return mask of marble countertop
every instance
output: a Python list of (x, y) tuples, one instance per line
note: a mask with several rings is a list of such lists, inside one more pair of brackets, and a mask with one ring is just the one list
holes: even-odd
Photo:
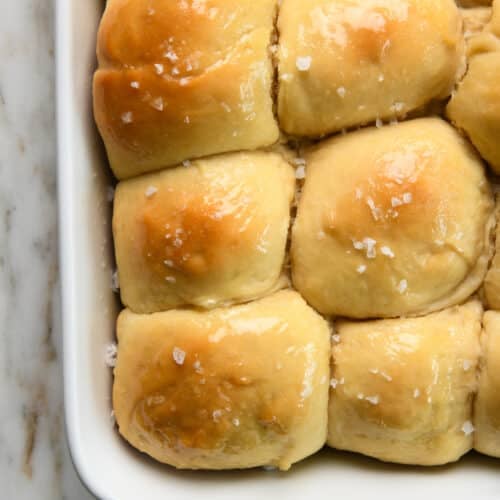
[(81, 500), (93, 498), (80, 483), (70, 459), (65, 436), (62, 385), (62, 352), (59, 307), (59, 289), (57, 243), (56, 152), (54, 69), (53, 0), (17, 0), (13, 2), (2, 2), (0, 21), (0, 168), (0, 464), (1, 498), (11, 500)]

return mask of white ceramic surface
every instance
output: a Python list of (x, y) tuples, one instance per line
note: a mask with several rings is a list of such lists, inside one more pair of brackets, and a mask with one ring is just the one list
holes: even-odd
[(113, 338), (117, 300), (110, 287), (112, 264), (112, 245), (110, 233), (110, 205), (106, 199), (110, 182), (101, 145), (92, 121), (91, 106), (91, 78), (95, 63), (95, 32), (103, 4), (102, 0), (58, 0), (57, 35), (59, 157), (59, 189), (63, 299), (66, 417), (73, 459), (85, 483), (99, 498), (118, 500), (151, 500), (204, 498), (208, 500), (272, 498), (302, 499), (307, 498), (433, 499), (450, 498), (456, 500), (474, 498), (489, 500), (500, 498), (500, 462), (472, 454), (456, 465), (431, 469), (424, 469), (387, 465), (371, 460), (327, 450), (296, 466), (289, 473), (272, 473), (259, 470), (221, 473), (181, 472), (159, 465), (135, 452), (120, 439), (110, 420), (110, 394), (111, 374), (104, 362), (104, 348)]

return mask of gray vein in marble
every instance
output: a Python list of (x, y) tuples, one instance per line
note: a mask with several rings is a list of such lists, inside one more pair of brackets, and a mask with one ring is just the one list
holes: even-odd
[(80, 483), (71, 463), (65, 438), (62, 390), (62, 354), (58, 286), (57, 245), (56, 178), (54, 90), (53, 4), (52, 0), (17, 0), (13, 2), (2, 2), (0, 21), (0, 159), (0, 455), (0, 498), (11, 500), (56, 500), (60, 499), (81, 500), (92, 498)]

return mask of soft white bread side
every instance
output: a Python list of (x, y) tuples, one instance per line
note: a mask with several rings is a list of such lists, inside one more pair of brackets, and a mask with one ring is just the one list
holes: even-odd
[(286, 470), (294, 463), (319, 450), (326, 441), (330, 342), (329, 326), (296, 292), (283, 291), (247, 305), (202, 312), (191, 310), (177, 310), (149, 315), (137, 315), (127, 310), (121, 313), (118, 322), (118, 352), (113, 391), (114, 410), (120, 432), (132, 445), (156, 459), (179, 468), (198, 469), (231, 469), (271, 465)]
[(455, 461), (471, 449), (473, 442), (472, 406), (473, 396), (477, 388), (476, 371), (479, 358), (482, 308), (478, 301), (419, 318), (384, 320), (357, 323), (341, 321), (336, 324), (337, 343), (333, 347), (331, 392), (329, 406), (329, 425), (328, 444), (333, 447), (361, 453), (385, 461), (418, 465), (437, 465)]
[(105, 144), (112, 169), (119, 180), (177, 164), (184, 160), (224, 152), (257, 148), (272, 144), (278, 140), (279, 132), (273, 113), (273, 104), (271, 95), (273, 70), (269, 53), (276, 5), (275, 0), (238, 1), (216, 0), (209, 1), (109, 0), (99, 29), (98, 44), (99, 69), (94, 77), (94, 108), (95, 118)]

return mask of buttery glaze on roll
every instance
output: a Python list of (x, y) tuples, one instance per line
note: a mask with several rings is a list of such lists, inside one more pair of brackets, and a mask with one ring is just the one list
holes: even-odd
[(500, 0), (496, 0), (493, 5), (493, 15), (492, 19), (483, 32), (469, 40), (468, 47), (468, 71), (447, 107), (447, 113), (452, 122), (466, 133), (482, 156), (496, 173), (500, 174), (500, 45)]
[(292, 234), (291, 258), (294, 285), (310, 304), (322, 313), (357, 318), (387, 317), (422, 314), (463, 302), (480, 286), (485, 276), (492, 249), (491, 234), (494, 223), (492, 195), (480, 161), (472, 149), (452, 127), (441, 119), (429, 118), (406, 122), (393, 126), (366, 129), (320, 143), (304, 155), (307, 162), (307, 174)]
[(294, 463), (312, 454), (323, 446), (326, 439), (329, 371), (330, 331), (327, 323), (303, 301), (297, 292), (283, 291), (247, 305), (204, 312), (189, 310), (177, 310), (149, 315), (137, 315), (126, 309), (119, 317), (117, 331), (119, 343), (113, 394), (114, 409), (120, 432), (132, 445), (156, 459), (179, 468), (198, 469), (232, 469), (270, 465), (286, 470)]
[(125, 305), (135, 312), (149, 313), (191, 304), (209, 309), (229, 302), (249, 300), (273, 292), (287, 283), (282, 273), (295, 181), (293, 168), (277, 154), (261, 152), (248, 153), (233, 153), (192, 162), (189, 166), (183, 166), (121, 182), (116, 190), (113, 221), (113, 229), (122, 300)]
[(275, 0), (266, 0), (230, 2), (226, 0), (108, 0), (98, 35), (98, 51), (99, 68), (94, 77), (94, 115), (106, 147), (111, 166), (116, 176), (121, 179), (177, 164), (184, 160), (224, 152), (262, 147), (278, 141), (279, 132), (273, 113), (271, 93), (273, 69), (268, 52), (276, 6)]
[(287, 133), (298, 136), (319, 136), (353, 126), (404, 115), (408, 112), (422, 107), (434, 99), (442, 99), (449, 96), (455, 83), (464, 70), (464, 48), (461, 17), (453, 0), (283, 0), (279, 15), (278, 28), (280, 33), (278, 114), (281, 126)]
[(456, 461), (472, 448), (474, 427), (471, 421), (473, 395), (477, 388), (476, 372), (479, 356), (479, 341), (482, 311), (480, 303), (476, 301), (419, 318), (383, 320), (357, 323), (345, 321), (337, 322), (332, 357), (333, 364), (329, 408), (329, 425), (328, 444), (335, 448), (358, 452), (384, 461), (417, 465), (438, 465)]
[(500, 458), (500, 313), (489, 311), (485, 313), (483, 321), (484, 329), (481, 341), (482, 345), (482, 353), (478, 395), (475, 400), (474, 417), (475, 432), (474, 437), (474, 448), (478, 451), (487, 455)]

